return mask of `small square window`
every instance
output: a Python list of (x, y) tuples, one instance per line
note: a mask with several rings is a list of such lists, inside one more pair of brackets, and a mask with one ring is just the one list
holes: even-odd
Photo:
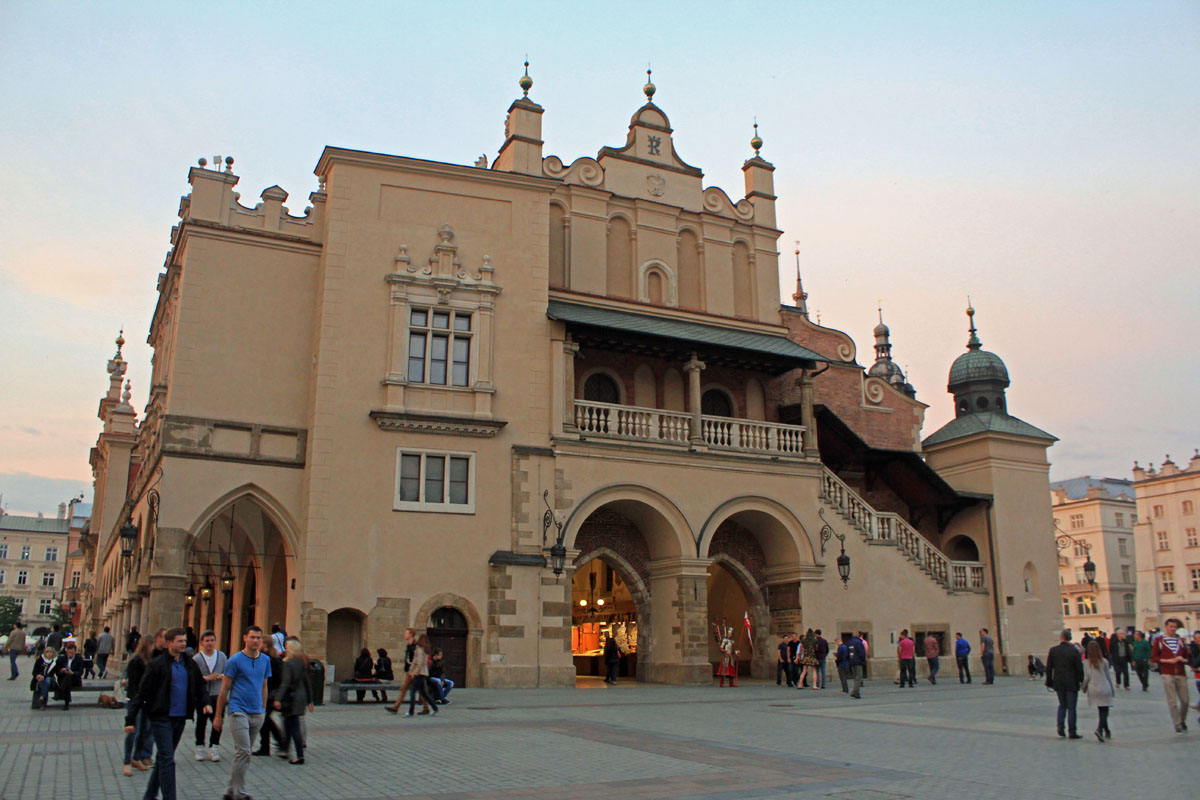
[(463, 513), (474, 513), (474, 455), (469, 453), (455, 453), (408, 451), (399, 451), (397, 490), (394, 510)]

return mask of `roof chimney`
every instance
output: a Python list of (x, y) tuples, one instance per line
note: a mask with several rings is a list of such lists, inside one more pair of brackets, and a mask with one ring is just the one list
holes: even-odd
[(61, 520), (66, 518), (67, 504), (64, 502), (60, 502), (58, 509), (58, 519)]

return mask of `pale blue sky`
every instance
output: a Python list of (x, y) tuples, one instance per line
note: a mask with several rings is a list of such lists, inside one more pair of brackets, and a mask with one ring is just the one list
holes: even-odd
[(0, 212), (0, 335), (5, 343), (0, 391), (0, 492), (11, 511), (50, 511), (76, 487), (89, 487), (88, 451), (99, 429), (95, 414), (116, 329), (125, 324), (136, 404), (144, 404), (150, 352), (144, 341), (186, 171), (199, 156), (234, 155), (244, 202), (276, 182), (290, 192), (293, 212), (303, 210), (321, 147), (330, 144), (470, 164), (482, 153), (494, 157), (526, 51), (535, 83), (531, 96), (544, 106), (545, 152), (570, 160), (622, 141), (651, 61), (659, 105), (670, 115), (679, 154), (735, 196), (755, 114), (776, 176), (786, 298), (791, 292), (792, 242), (798, 239), (811, 309), (855, 338), (868, 364), (876, 302), (881, 298), (898, 357), (928, 409), (926, 435), (953, 415), (945, 374), (965, 343), (965, 295), (972, 294), (984, 345), (1005, 358), (1013, 378), (1011, 411), (1063, 439), (1051, 451), (1055, 479), (1086, 473), (1125, 477), (1133, 460), (1185, 459), (1200, 442), (1196, 413), (1200, 230), (1200, 4), (1194, 3), (537, 3), (54, 4), (16, 1), (0, 4), (0, 150), (5, 156)]

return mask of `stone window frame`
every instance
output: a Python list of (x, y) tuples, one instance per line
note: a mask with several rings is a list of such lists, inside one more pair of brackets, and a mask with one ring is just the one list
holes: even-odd
[(6, 570), (0, 567), (0, 585), (4, 584), (6, 580)]
[(5, 544), (0, 544), (0, 559), (8, 559), (8, 546), (5, 542)]
[(1185, 533), (1186, 545), (1188, 548), (1192, 548), (1200, 546), (1200, 538), (1197, 533), (1197, 529), (1193, 527), (1185, 528)]
[(28, 574), (29, 576), (28, 570), (17, 570), (17, 579), (16, 586), (28, 586)]
[(1159, 575), (1162, 592), (1171, 593), (1175, 592), (1175, 585), (1173, 568), (1161, 569)]
[(1182, 513), (1186, 515), (1194, 514), (1194, 504), (1192, 500), (1183, 500), (1181, 506)]
[(21, 551), (20, 560), (25, 561), (31, 560), (31, 545), (23, 545)]
[(53, 598), (40, 598), (38, 605), (38, 615), (46, 615), (52, 613), (53, 609)]
[(1084, 515), (1081, 513), (1076, 513), (1069, 516), (1069, 525), (1071, 529), (1082, 529), (1085, 525)]
[(1098, 614), (1098, 605), (1096, 596), (1092, 595), (1079, 595), (1076, 599), (1076, 608), (1079, 616), (1093, 616)]
[(1136, 596), (1131, 593), (1125, 593), (1122, 597), (1124, 613), (1128, 614), (1132, 614), (1136, 613)]
[(1164, 530), (1156, 531), (1156, 549), (1159, 551), (1165, 551), (1170, 550), (1170, 545), (1168, 533)]
[(1064, 594), (1062, 597), (1063, 613), (1064, 617), (1072, 616), (1071, 612), (1071, 608), (1070, 597)]
[[(440, 307), (436, 304), (417, 304), (409, 304), (406, 325), (404, 370), (405, 380), (411, 385), (418, 385), (424, 388), (469, 390), (474, 382), (477, 358), (476, 331), (478, 324), (478, 309), (456, 307)], [(429, 380), (431, 340), (437, 335), (443, 335), (447, 338), (446, 383), (440, 384)], [(453, 344), (456, 339), (468, 339), (467, 375), (465, 384), (454, 384), (453, 379)], [(411, 342), (413, 333), (424, 333), (425, 347), (423, 358), (424, 364), (421, 381), (413, 381), (409, 374), (409, 363), (412, 359)], [(450, 314), (450, 326), (445, 329), (434, 328), (432, 318), (438, 311)], [(465, 331), (457, 329), (454, 322), (460, 314), (471, 319), (471, 328)], [(414, 326), (412, 319), (413, 312), (424, 311), (428, 316), (426, 326)]]
[(1189, 579), (1191, 583), (1191, 587), (1193, 591), (1200, 591), (1200, 566), (1189, 565)]
[[(457, 514), (474, 514), (476, 509), (476, 453), (471, 451), (456, 451), (401, 447), (396, 447), (395, 476), (393, 498), (393, 511)], [(420, 455), (422, 459), (422, 468), (419, 480), (422, 494), (424, 490), (425, 473), (424, 466), (427, 457), (464, 457), (468, 459), (468, 473), (467, 482), (468, 502), (464, 504), (454, 504), (449, 502), (405, 501), (400, 500), (401, 465), (403, 455)]]
[(45, 553), (45, 561), (50, 562), (58, 562), (58, 547), (54, 546), (47, 546)]
[(1117, 540), (1118, 544), (1119, 555), (1124, 556), (1129, 556), (1128, 549), (1127, 540), (1123, 537), (1119, 537)]
[(56, 586), (56, 576), (54, 572), (42, 572), (42, 582), (40, 586), (50, 588)]

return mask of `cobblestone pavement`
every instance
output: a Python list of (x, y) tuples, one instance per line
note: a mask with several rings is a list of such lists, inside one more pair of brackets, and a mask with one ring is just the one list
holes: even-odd
[[(1080, 741), (1059, 740), (1054, 731), (1055, 698), (1038, 683), (1019, 678), (999, 678), (996, 685), (946, 683), (903, 690), (884, 679), (867, 682), (860, 702), (833, 690), (799, 691), (745, 680), (740, 688), (688, 688), (625, 684), (611, 689), (595, 684), (575, 690), (457, 690), (438, 716), (407, 719), (386, 714), (378, 704), (324, 705), (308, 717), (309, 745), (305, 766), (291, 766), (276, 758), (253, 758), (247, 785), (257, 800), (280, 798), (553, 798), (557, 800), (688, 798), (830, 798), (846, 800), (1120, 797), (1160, 798), (1195, 795), (1200, 719), (1182, 736), (1172, 731), (1161, 686), (1154, 676), (1150, 691), (1119, 692), (1111, 720), (1114, 739), (1102, 745), (1091, 736), (1096, 713), (1080, 703)], [(58, 797), (133, 799), (141, 798), (149, 773), (121, 776), (123, 712), (97, 708), (93, 695), (80, 695), (70, 711), (30, 709), (25, 659), (20, 680), (0, 683), (0, 800)], [(222, 763), (194, 762), (190, 723), (176, 755), (180, 799), (222, 797), (233, 750), (224, 742)]]

